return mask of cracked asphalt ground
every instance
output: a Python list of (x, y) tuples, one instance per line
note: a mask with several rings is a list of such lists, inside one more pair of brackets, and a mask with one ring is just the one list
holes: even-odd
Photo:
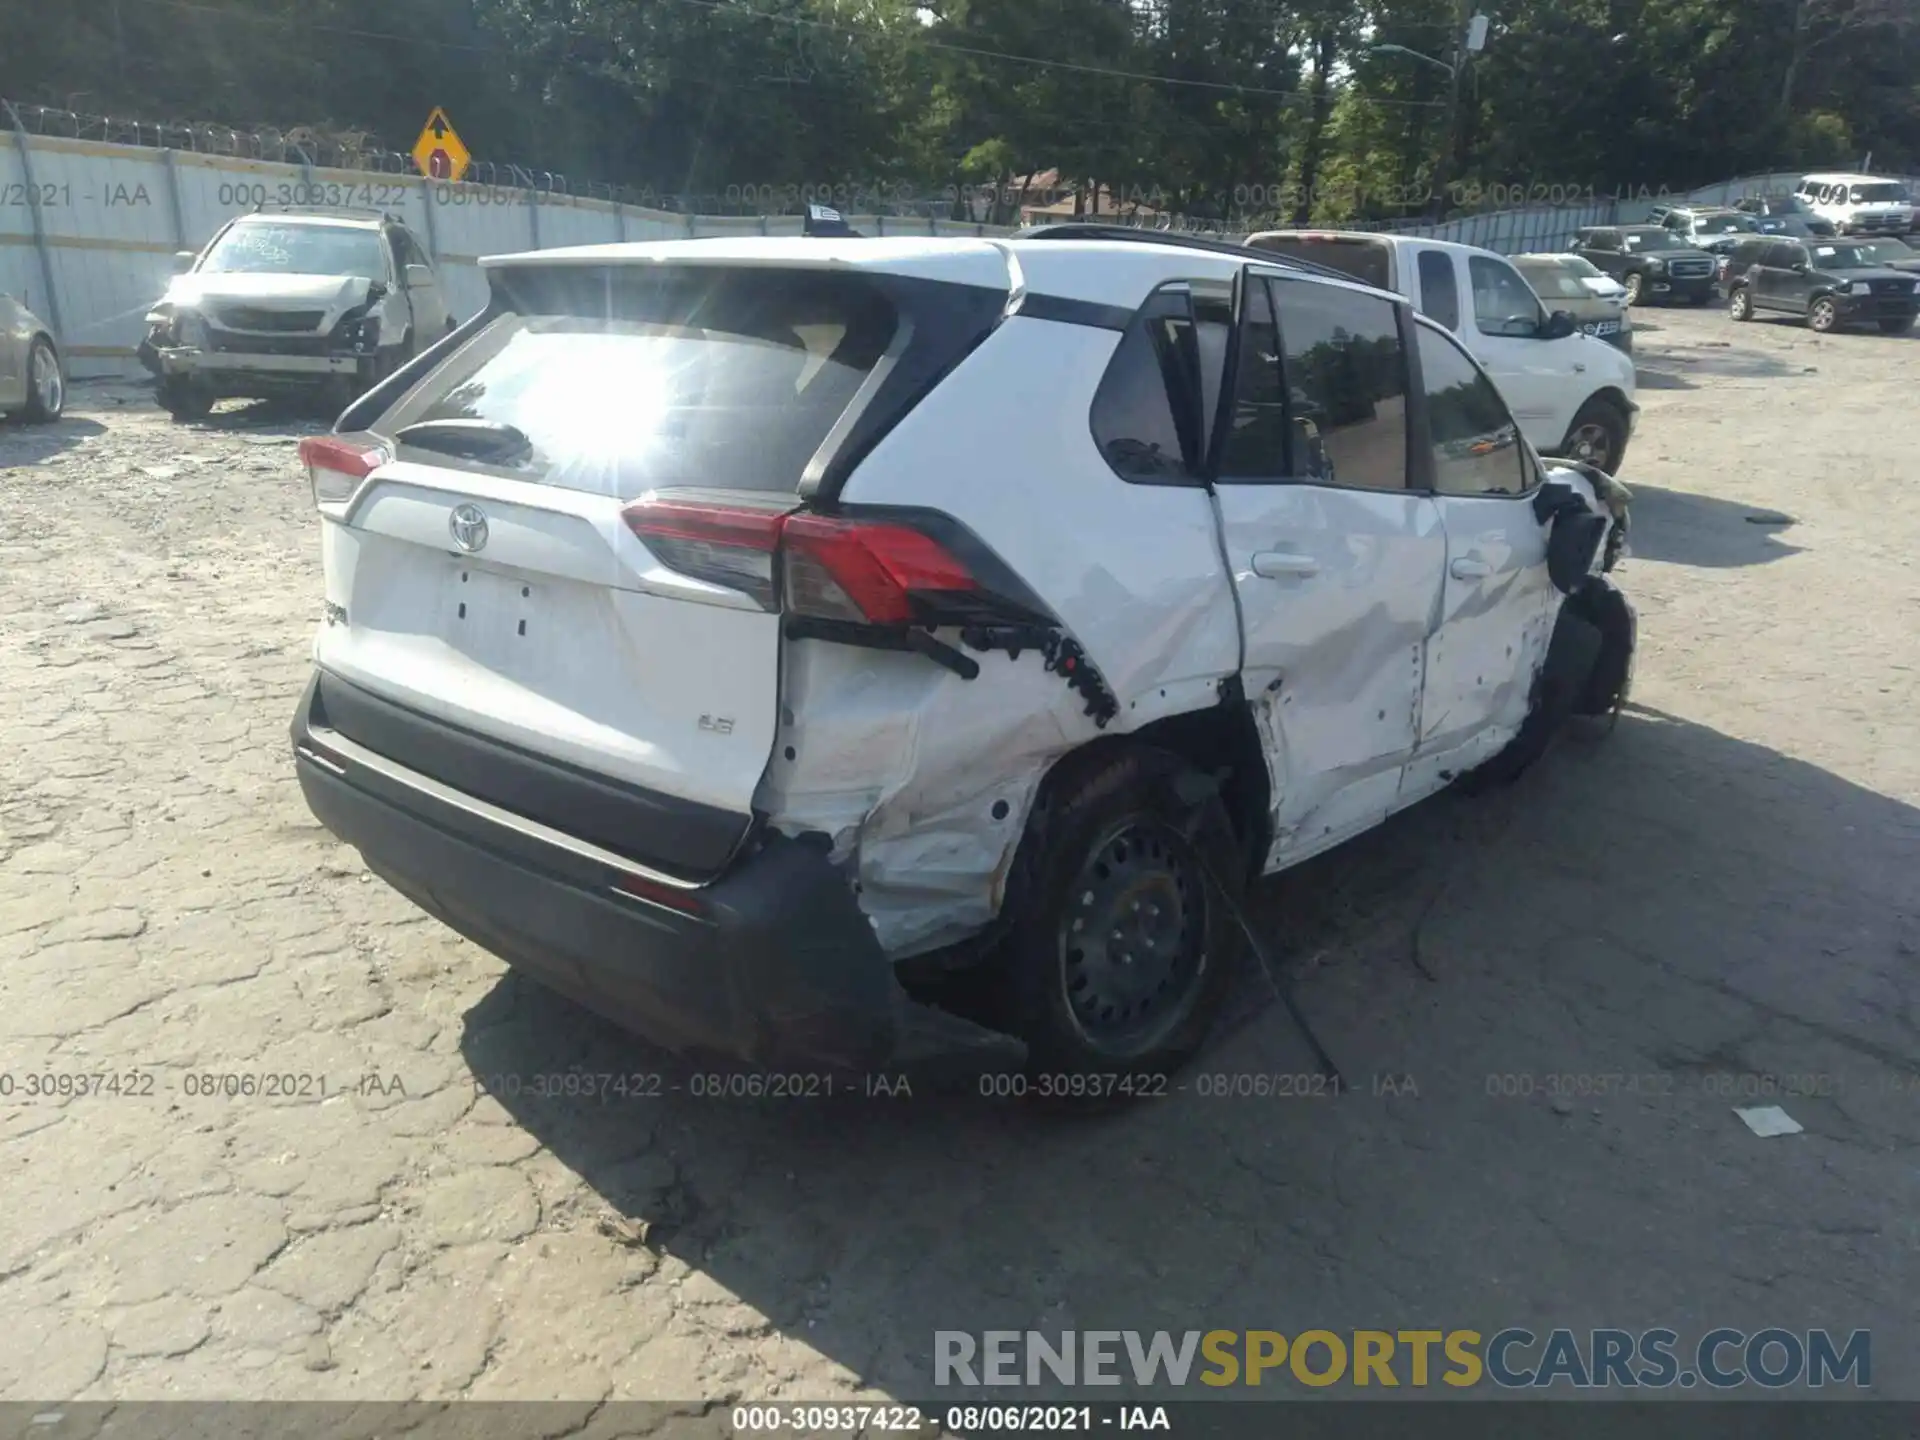
[[(12, 1092), (0, 1098), (0, 1394), (10, 1398), (929, 1397), (935, 1328), (1674, 1327), (1689, 1341), (1712, 1326), (1872, 1328), (1877, 1390), (1920, 1396), (1913, 1300), (1920, 1145), (1920, 809), (1920, 519), (1912, 502), (1920, 338), (1817, 337), (1785, 324), (1734, 326), (1716, 312), (1649, 312), (1641, 335), (1646, 415), (1624, 476), (1638, 490), (1636, 555), (1622, 576), (1642, 610), (1637, 701), (1604, 743), (1566, 743), (1510, 790), (1441, 798), (1266, 888), (1261, 921), (1356, 1092), (1335, 1100), (1201, 1094), (1305, 1072), (1309, 1054), (1256, 974), (1185, 1091), (1092, 1119), (967, 1098), (533, 1100), (539, 1075), (659, 1072), (660, 1059), (415, 913), (309, 819), (292, 777), (285, 734), (321, 606), (315, 522), (293, 453), (302, 424), (248, 409), (177, 427), (132, 390), (82, 385), (62, 425), (0, 428), (0, 1063)], [(119, 1076), (118, 1093), (31, 1098), (29, 1076)], [(1806, 1133), (1760, 1140), (1732, 1109), (1779, 1102)], [(292, 1076), (293, 1095), (197, 1093), (226, 1076)]]

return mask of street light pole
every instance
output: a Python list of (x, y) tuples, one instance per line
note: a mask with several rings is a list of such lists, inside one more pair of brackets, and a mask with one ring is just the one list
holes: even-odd
[(1465, 60), (1468, 27), (1472, 23), (1471, 10), (1472, 0), (1457, 0), (1457, 12), (1454, 30), (1443, 144), (1435, 174), (1432, 215), (1435, 222), (1443, 219), (1457, 141), (1461, 92), (1461, 73)]

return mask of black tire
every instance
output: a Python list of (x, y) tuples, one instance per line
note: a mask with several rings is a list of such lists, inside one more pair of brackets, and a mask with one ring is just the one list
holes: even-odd
[(1743, 323), (1750, 322), (1755, 318), (1752, 298), (1749, 288), (1743, 285), (1734, 289), (1729, 300), (1729, 314), (1732, 320)]
[(1818, 333), (1830, 333), (1838, 327), (1839, 317), (1837, 304), (1831, 297), (1823, 296), (1814, 300), (1810, 305), (1807, 312), (1806, 321), (1808, 328)]
[(1011, 927), (995, 964), (1007, 1028), (1028, 1043), (1030, 1072), (1037, 1075), (1137, 1076), (1172, 1073), (1202, 1045), (1228, 989), (1239, 934), (1228, 904), (1237, 904), (1245, 867), (1216, 785), (1167, 752), (1123, 742), (1071, 757), (1048, 779), (1020, 847)]
[(209, 392), (185, 379), (176, 376), (163, 378), (157, 388), (158, 401), (176, 421), (192, 421), (203, 420), (210, 414), (214, 401)]
[(1892, 335), (1906, 334), (1915, 328), (1915, 316), (1894, 319), (1882, 319), (1878, 321), (1878, 327), (1882, 333)]
[(1559, 453), (1569, 458), (1584, 460), (1609, 474), (1617, 474), (1623, 462), (1629, 438), (1629, 423), (1625, 412), (1616, 404), (1600, 395), (1589, 399), (1575, 415)]
[(1637, 273), (1630, 273), (1624, 277), (1622, 282), (1626, 290), (1626, 303), (1630, 306), (1640, 303), (1643, 295), (1644, 285), (1643, 277)]
[(66, 394), (65, 375), (60, 365), (57, 351), (43, 335), (34, 339), (29, 349), (26, 368), (27, 398), (22, 414), (28, 423), (49, 423), (59, 419), (64, 410)]

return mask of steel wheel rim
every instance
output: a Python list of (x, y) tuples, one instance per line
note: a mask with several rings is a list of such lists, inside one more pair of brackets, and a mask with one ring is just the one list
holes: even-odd
[(1837, 313), (1835, 309), (1828, 301), (1816, 302), (1809, 313), (1809, 324), (1816, 330), (1823, 331), (1832, 329)]
[(1574, 458), (1611, 473), (1610, 467), (1612, 445), (1610, 436), (1603, 425), (1591, 421), (1575, 428), (1570, 438), (1569, 450)]
[(1059, 931), (1059, 978), (1068, 1017), (1091, 1047), (1120, 1059), (1151, 1051), (1190, 1015), (1210, 961), (1206, 951), (1208, 898), (1198, 859), (1189, 842), (1159, 821), (1134, 818), (1114, 826), (1098, 839), (1069, 889)]
[(63, 383), (57, 362), (49, 351), (43, 346), (35, 349), (32, 362), (32, 378), (34, 390), (42, 409), (51, 415), (59, 413), (63, 396)]

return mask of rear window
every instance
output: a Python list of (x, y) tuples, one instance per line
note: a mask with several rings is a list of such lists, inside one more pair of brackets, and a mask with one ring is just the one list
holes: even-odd
[(1251, 247), (1275, 252), (1330, 268), (1375, 288), (1390, 289), (1390, 249), (1385, 244), (1368, 238), (1290, 233), (1269, 233), (1250, 237), (1248, 243)]
[[(370, 428), (399, 441), (402, 458), (494, 471), (629, 500), (656, 488), (674, 486), (792, 492), (894, 338), (899, 321), (894, 307), (870, 280), (838, 272), (680, 267), (535, 267), (496, 275), (494, 291), (505, 312)], [(455, 422), (432, 435), (426, 429), (411, 443), (400, 432), (427, 422)], [(518, 451), (497, 444), (500, 435), (525, 439)], [(489, 443), (472, 445), (462, 426)]]

